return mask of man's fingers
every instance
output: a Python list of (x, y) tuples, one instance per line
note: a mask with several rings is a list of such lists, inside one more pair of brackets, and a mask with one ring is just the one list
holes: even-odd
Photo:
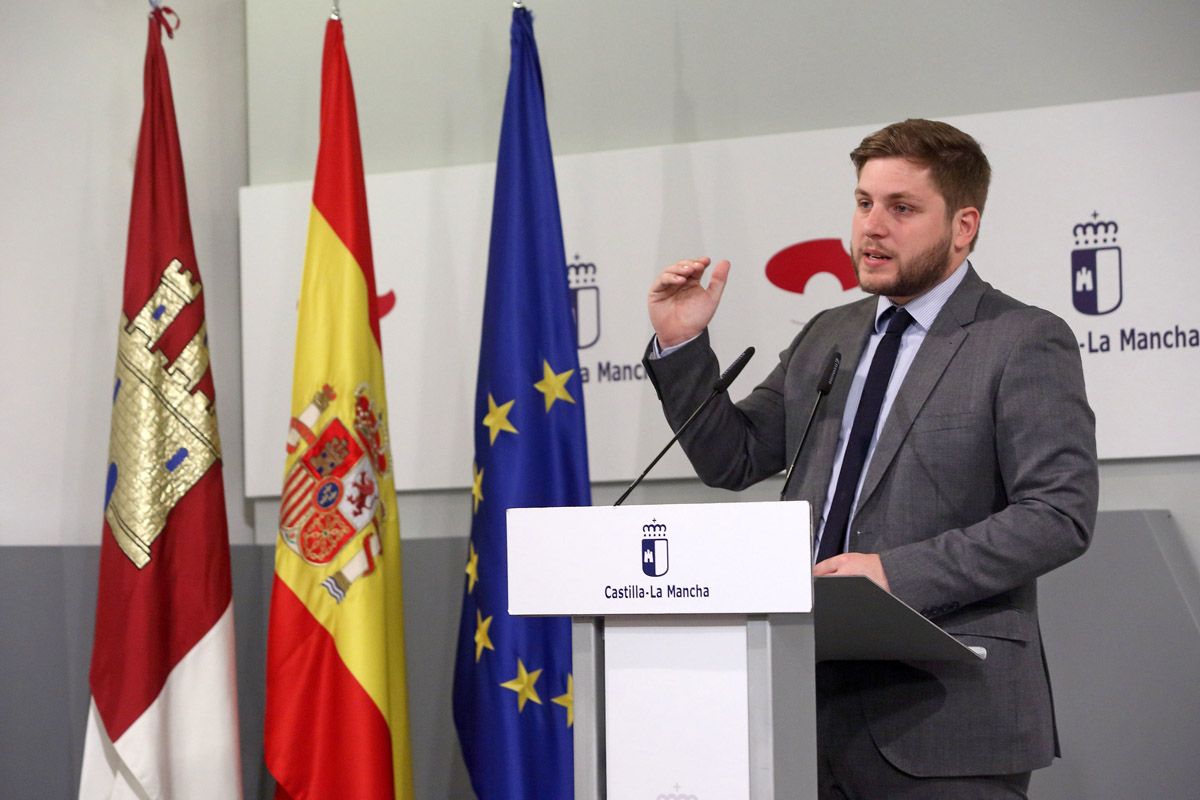
[(837, 556), (821, 561), (814, 565), (813, 570), (814, 576), (821, 576), (833, 574), (837, 573), (837, 566), (840, 556)]
[(880, 558), (877, 554), (847, 553), (835, 556), (818, 563), (813, 568), (813, 575), (817, 577), (829, 575), (860, 575), (868, 577), (885, 590), (890, 591), (890, 586)]
[(707, 257), (698, 259), (687, 259), (679, 261), (665, 268), (656, 279), (651, 288), (651, 293), (672, 292), (692, 279), (699, 280), (705, 270), (711, 262)]
[(729, 271), (731, 264), (726, 260), (722, 260), (716, 264), (710, 277), (708, 290), (714, 301), (719, 302), (727, 281)]

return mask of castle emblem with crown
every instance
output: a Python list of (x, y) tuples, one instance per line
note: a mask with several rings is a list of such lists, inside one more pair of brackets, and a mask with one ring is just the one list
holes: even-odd
[(1071, 272), (1073, 305), (1080, 313), (1091, 315), (1104, 315), (1117, 309), (1123, 300), (1121, 248), (1117, 246), (1118, 225), (1116, 221), (1100, 220), (1098, 212), (1092, 212), (1092, 221), (1075, 224), (1073, 231), (1075, 248), (1071, 254)]
[(600, 305), (599, 288), (596, 284), (597, 280), (597, 269), (594, 263), (581, 261), (580, 256), (576, 253), (574, 261), (566, 267), (571, 298), (572, 310), (577, 332), (577, 345), (579, 349), (585, 349), (595, 344), (600, 336)]
[(659, 577), (666, 574), (669, 569), (669, 562), (668, 541), (666, 536), (667, 526), (663, 523), (654, 520), (642, 526), (642, 534), (641, 559), (643, 572), (649, 577)]

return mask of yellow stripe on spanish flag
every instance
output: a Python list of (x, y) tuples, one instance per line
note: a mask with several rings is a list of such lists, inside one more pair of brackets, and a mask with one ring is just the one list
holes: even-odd
[[(361, 269), (315, 207), (311, 213), (304, 284), (301, 295), (293, 386), (293, 416), (300, 415), (315, 395), (324, 385), (346, 387), (331, 400), (321, 419), (355, 420), (358, 390), (365, 388), (380, 410), (386, 406), (381, 358), (364, 315), (353, 311), (365, 307), (367, 292)], [(399, 558), (375, 558), (378, 567), (394, 573), (394, 578), (385, 573), (384, 580), (356, 582), (340, 604), (333, 604), (323, 582), (346, 567), (360, 551), (343, 546), (324, 571), (314, 569), (292, 548), (279, 548), (276, 558), (276, 573), (306, 605), (319, 623), (333, 635), (340, 656), (385, 715), (391, 717), (388, 685), (405, 686), (403, 659), (388, 660), (399, 666), (388, 671), (379, 657), (379, 631), (402, 645), (403, 637), (401, 597), (387, 597), (388, 586), (400, 587)], [(390, 471), (377, 476), (379, 511), (372, 524), (382, 530), (381, 543), (399, 542), (394, 485)], [(285, 474), (291, 474), (302, 453), (298, 451), (288, 456)], [(403, 692), (396, 692), (402, 719), (407, 719)]]

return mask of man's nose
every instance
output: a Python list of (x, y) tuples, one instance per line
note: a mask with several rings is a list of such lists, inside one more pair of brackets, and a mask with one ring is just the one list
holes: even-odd
[(879, 238), (885, 235), (887, 231), (887, 222), (885, 210), (875, 204), (867, 213), (863, 223), (863, 234), (872, 238)]

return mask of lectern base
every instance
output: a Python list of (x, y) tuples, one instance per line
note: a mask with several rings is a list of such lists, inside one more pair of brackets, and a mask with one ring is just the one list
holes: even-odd
[(611, 618), (601, 621), (583, 617), (574, 621), (576, 794), (578, 800), (672, 795), (735, 800), (768, 800), (779, 797), (808, 800), (816, 798), (813, 625), (810, 615), (779, 615), (771, 617), (718, 616)]

